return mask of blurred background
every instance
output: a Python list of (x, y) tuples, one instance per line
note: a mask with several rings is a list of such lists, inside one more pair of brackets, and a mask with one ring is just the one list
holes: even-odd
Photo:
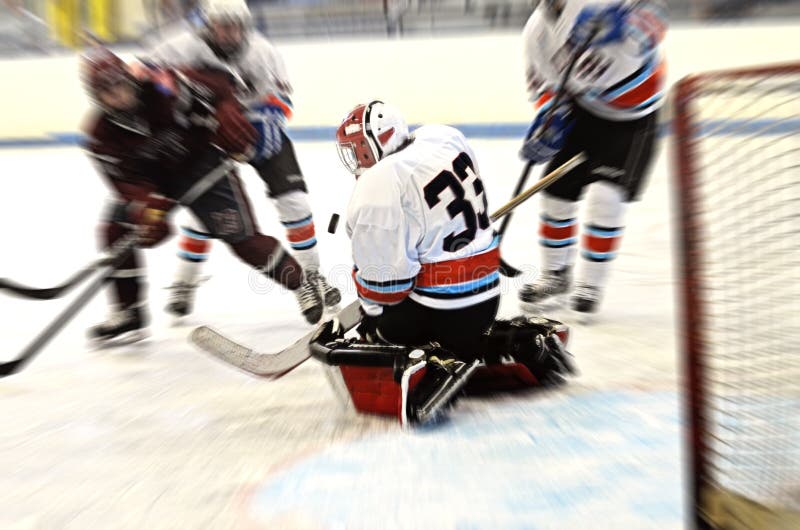
[[(336, 0), (251, 0), (250, 5), (258, 30), (277, 41), (324, 39), (355, 37), (395, 37), (455, 33), (519, 30), (538, 2), (527, 0)], [(137, 43), (179, 21), (192, 18), (196, 0), (2, 0), (0, 11), (0, 54), (7, 55), (53, 53), (59, 50), (76, 46), (78, 31), (87, 30), (106, 41), (127, 44)], [(673, 23), (728, 21), (746, 19), (780, 19), (790, 16), (800, 16), (800, 0), (667, 0)]]
[[(168, 528), (448, 528), (459, 529), (540, 528), (684, 529), (681, 391), (683, 381), (675, 229), (680, 219), (671, 197), (668, 142), (664, 140), (645, 199), (634, 208), (603, 320), (591, 326), (572, 323), (571, 346), (583, 375), (565, 391), (462, 402), (449, 427), (406, 437), (391, 420), (341, 414), (319, 366), (308, 363), (279, 382), (256, 381), (198, 355), (185, 339), (192, 325), (210, 323), (265, 350), (288, 344), (307, 329), (295, 316), (292, 295), (254, 293), (245, 272), (224, 250), (213, 257), (195, 321), (177, 328), (160, 312), (173, 271), (173, 243), (149, 257), (156, 341), (141, 350), (87, 354), (82, 332), (106, 310), (99, 296), (25, 373), (0, 385), (0, 529)], [(447, 123), (459, 126), (476, 146), (489, 195), (496, 206), (510, 193), (522, 167), (516, 153), (532, 114), (526, 93), (520, 30), (538, 2), (518, 0), (322, 0), (249, 1), (257, 29), (279, 45), (292, 80), (297, 111), (289, 129), (310, 187), (318, 227), (345, 206), (352, 180), (338, 161), (331, 137), (343, 114), (358, 101), (383, 97), (401, 107), (410, 123)], [(76, 52), (86, 31), (132, 54), (177, 25), (194, 24), (194, 0), (0, 0), (0, 166), (9, 185), (0, 196), (2, 275), (35, 285), (55, 284), (96, 256), (93, 234), (106, 191), (77, 145), (79, 126), (88, 104), (79, 83)], [(670, 85), (689, 73), (798, 60), (800, 0), (667, 0), (672, 22), (666, 44)], [(708, 178), (738, 194), (770, 153), (746, 131), (714, 138), (710, 148), (733, 161), (707, 171)], [(44, 327), (58, 306), (2, 297), (0, 340), (7, 361)], [(536, 207), (520, 209), (504, 243), (503, 253), (514, 264), (534, 264)], [(792, 126), (777, 132), (798, 138), (797, 77), (791, 77), (791, 106), (770, 114), (766, 89), (752, 91), (752, 116)], [(320, 234), (324, 266), (344, 266), (345, 276), (328, 275), (352, 297), (351, 263), (344, 235)], [(267, 234), (283, 231), (264, 201), (262, 184), (249, 169), (242, 172)], [(740, 109), (723, 96), (703, 119), (741, 123)], [(792, 274), (798, 262), (796, 253), (781, 264), (769, 263), (758, 275)], [(517, 315), (516, 286), (508, 282), (501, 317)], [(796, 180), (796, 142), (782, 152), (789, 178)], [(751, 306), (744, 315), (732, 328), (752, 329)], [(795, 354), (797, 340), (783, 340), (779, 352)], [(669, 105), (660, 117), (667, 134), (673, 121)], [(734, 247), (742, 256), (753, 253), (745, 238)], [(797, 185), (790, 222), (796, 235)]]

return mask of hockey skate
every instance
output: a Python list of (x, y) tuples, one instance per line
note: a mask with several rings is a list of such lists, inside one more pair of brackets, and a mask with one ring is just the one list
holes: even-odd
[(600, 290), (596, 287), (584, 284), (578, 284), (571, 296), (570, 303), (571, 309), (582, 316), (587, 321), (584, 323), (589, 323), (593, 315), (597, 313), (601, 297)]
[(193, 310), (195, 294), (198, 283), (175, 282), (169, 287), (170, 293), (167, 305), (165, 307), (166, 312), (178, 318), (188, 316)]
[(301, 311), (303, 315), (310, 324), (316, 324), (321, 320), (324, 309), (324, 304), (317, 283), (312, 282), (310, 278), (306, 277), (299, 287), (293, 291), (297, 299)]
[(329, 284), (324, 276), (316, 269), (306, 269), (306, 276), (309, 282), (318, 286), (319, 291), (326, 308), (330, 308), (335, 306), (341, 302), (341, 293), (337, 288)]
[(144, 339), (147, 335), (146, 330), (147, 320), (143, 310), (134, 307), (119, 310), (112, 314), (108, 320), (89, 329), (87, 334), (92, 345), (96, 347), (107, 347), (131, 344)]
[(571, 271), (569, 266), (560, 270), (554, 271), (544, 271), (536, 281), (532, 283), (524, 285), (520, 290), (518, 294), (522, 309), (526, 311), (535, 311), (550, 305), (558, 304), (561, 300), (561, 296), (567, 293), (571, 284)]

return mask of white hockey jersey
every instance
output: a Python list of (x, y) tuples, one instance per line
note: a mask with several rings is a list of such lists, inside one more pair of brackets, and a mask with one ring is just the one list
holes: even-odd
[[(665, 65), (659, 46), (667, 26), (665, 7), (659, 0), (646, 0), (633, 9), (629, 17), (629, 30), (622, 41), (592, 48), (579, 60), (567, 84), (567, 90), (582, 108), (602, 118), (617, 121), (635, 120), (656, 111), (664, 101)], [(568, 38), (578, 16), (584, 7), (618, 4), (620, 0), (566, 0), (562, 14), (555, 20), (549, 16), (543, 1), (533, 12), (523, 31), (527, 81), (531, 98), (539, 107), (552, 97), (573, 54)]]
[(378, 306), (396, 304), (409, 296), (420, 304), (439, 309), (456, 309), (476, 304), (499, 295), (499, 257), (498, 240), (488, 218), (487, 201), (474, 153), (459, 130), (441, 125), (426, 125), (415, 130), (413, 143), (379, 162), (359, 176), (347, 212), (347, 231), (352, 240), (354, 278), (360, 298), (371, 315)]
[(254, 31), (250, 33), (248, 42), (243, 52), (234, 60), (227, 62), (218, 57), (194, 29), (187, 28), (178, 32), (155, 45), (149, 54), (149, 58), (157, 63), (172, 66), (185, 66), (199, 68), (209, 67), (228, 71), (241, 83), (240, 98), (245, 105), (249, 107), (274, 95), (291, 96), (292, 91), (283, 61), (277, 50), (266, 38)]

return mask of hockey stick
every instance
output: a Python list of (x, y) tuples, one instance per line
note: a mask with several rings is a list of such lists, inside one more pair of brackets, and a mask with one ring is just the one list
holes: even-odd
[[(224, 362), (250, 374), (268, 379), (278, 379), (307, 360), (311, 355), (310, 344), (319, 328), (303, 336), (290, 346), (278, 352), (259, 352), (227, 337), (221, 333), (207, 326), (200, 326), (194, 330), (190, 336), (190, 341), (197, 347)], [(490, 216), (492, 222), (507, 216), (516, 208), (535, 194), (550, 185), (586, 160), (586, 154), (580, 153), (524, 191), (513, 198)], [(354, 301), (339, 312), (335, 318), (339, 320), (339, 324), (346, 332), (357, 326), (361, 319), (360, 301)]]
[(39, 300), (50, 300), (58, 298), (82, 282), (99, 268), (107, 263), (107, 257), (94, 262), (76, 273), (63, 283), (57, 286), (50, 288), (37, 288), (25, 286), (8, 279), (0, 278), (0, 290), (7, 290), (12, 294), (23, 298)]
[[(589, 35), (585, 42), (577, 48), (566, 68), (560, 80), (553, 104), (544, 120), (545, 126), (550, 123), (555, 111), (566, 96), (566, 92), (567, 83), (579, 59), (589, 48), (600, 28), (596, 27)], [(514, 197), (520, 194), (535, 164), (529, 160), (524, 167), (518, 181), (514, 193)], [(509, 264), (501, 258), (500, 273), (507, 277), (518, 277), (522, 272)], [(497, 233), (501, 242), (510, 222), (512, 216), (508, 215), (503, 221)], [(643, 0), (636, 0), (629, 5), (627, 11), (629, 12), (634, 10)]]
[[(98, 268), (101, 272), (78, 296), (75, 300), (68, 305), (23, 351), (15, 360), (0, 364), (0, 378), (17, 373), (38, 354), (49, 341), (58, 334), (63, 327), (97, 294), (111, 277), (119, 265), (123, 263), (138, 242), (138, 235), (135, 231), (123, 238), (114, 245), (110, 256), (94, 264), (93, 268)], [(232, 159), (227, 159), (199, 180), (176, 202), (185, 206), (189, 205), (210, 188), (237, 164)], [(88, 275), (95, 271), (91, 270)]]
[[(275, 353), (263, 352), (258, 352), (226, 337), (222, 334), (207, 326), (200, 326), (194, 330), (190, 336), (190, 340), (194, 345), (222, 361), (252, 375), (270, 379), (277, 379), (294, 369), (308, 359), (311, 355), (309, 346), (319, 328), (309, 332), (287, 348)], [(346, 331), (353, 329), (361, 320), (360, 302), (356, 300), (338, 312), (334, 318), (338, 319), (340, 326)]]
[[(0, 278), (0, 290), (5, 290), (22, 298), (41, 300), (50, 300), (58, 298), (65, 294), (101, 268), (107, 266), (121, 246), (117, 243), (112, 249), (109, 256), (94, 261), (74, 274), (62, 284), (49, 288), (38, 288), (26, 286), (6, 278)], [(204, 177), (193, 186), (178, 202), (184, 206), (192, 203), (229, 170), (233, 166), (225, 166), (228, 168), (218, 176), (213, 172)], [(218, 170), (223, 171), (221, 165)]]

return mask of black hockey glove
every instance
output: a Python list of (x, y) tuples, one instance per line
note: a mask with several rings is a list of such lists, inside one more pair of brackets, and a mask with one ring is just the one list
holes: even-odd
[(370, 343), (383, 343), (384, 341), (379, 337), (378, 330), (378, 325), (380, 318), (379, 316), (371, 316), (365, 313), (362, 308), (362, 319), (360, 324), (358, 325), (357, 330), (361, 340)]

